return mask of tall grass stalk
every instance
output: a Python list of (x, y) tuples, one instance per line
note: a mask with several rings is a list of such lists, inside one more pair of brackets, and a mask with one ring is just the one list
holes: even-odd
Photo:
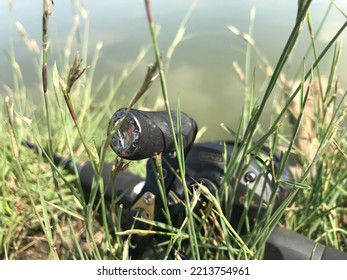
[[(247, 43), (246, 54), (245, 64), (244, 87), (245, 88), (244, 95), (244, 105), (243, 114), (244, 112), (243, 121), (243, 128), (245, 129), (251, 116), (253, 105), (254, 107), (254, 90), (252, 90), (252, 85), (254, 80), (255, 81), (254, 77), (250, 68), (251, 66), (252, 51), (254, 46), (253, 41), (247, 40), (246, 43)], [(252, 8), (250, 13), (248, 34), (251, 38), (253, 35), (254, 23), (256, 10)]]
[(260, 116), (262, 113), (276, 84), (284, 65), (286, 62), (296, 42), (298, 37), (301, 30), (302, 24), (304, 21), (311, 3), (311, 0), (307, 0), (301, 10), (299, 11), (297, 19), (294, 27), (283, 50), (281, 55), (277, 63), (271, 78), (269, 82), (268, 86), (265, 91), (264, 96), (259, 106), (253, 113), (246, 131), (245, 134), (245, 140), (250, 141), (255, 131), (255, 127), (254, 126), (258, 123)]
[[(161, 87), (166, 110), (168, 115), (169, 123), (175, 147), (177, 153), (177, 157), (180, 173), (182, 180), (185, 193), (185, 197), (187, 205), (187, 209), (191, 209), (190, 205), (190, 201), (188, 192), (188, 188), (185, 181), (185, 165), (184, 156), (182, 158), (184, 146), (179, 147), (177, 139), (177, 135), (179, 132), (175, 129), (170, 107), (167, 86), (164, 69), (156, 34), (155, 31), (155, 27), (152, 14), (150, 0), (145, 0), (145, 4), (147, 17), (152, 40), (154, 49), (155, 56), (158, 66)], [(195, 229), (195, 225), (193, 220), (192, 211), (186, 211), (188, 219), (188, 230), (190, 237), (191, 235), (190, 241), (192, 253), (192, 257), (195, 259), (199, 259), (199, 253)]]
[(25, 173), (24, 175), (23, 167), (20, 161), (20, 157), (18, 145), (19, 142), (16, 135), (14, 125), (13, 127), (12, 117), (8, 114), (8, 120), (6, 124), (9, 136), (11, 140), (11, 145), (12, 149), (13, 157), (16, 163), (17, 170), (20, 176), (23, 180), (23, 185), (25, 189), (26, 193), (29, 198), (32, 207), (37, 218), (40, 223), (41, 227), (43, 230), (49, 243), (51, 253), (53, 259), (60, 259), (55, 249), (52, 237), (51, 226), (49, 221), (47, 218), (47, 210), (44, 203), (44, 199), (41, 192), (40, 193), (41, 203), (43, 211), (43, 216), (44, 222), (42, 219), (36, 207), (36, 204), (28, 184), (25, 178), (26, 178)]

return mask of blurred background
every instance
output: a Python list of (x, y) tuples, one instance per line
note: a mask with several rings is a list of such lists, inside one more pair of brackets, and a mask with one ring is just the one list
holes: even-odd
[[(185, 18), (183, 38), (175, 48), (169, 65), (167, 76), (169, 95), (174, 109), (178, 98), (183, 111), (192, 116), (200, 127), (205, 126), (204, 139), (214, 139), (224, 138), (229, 135), (220, 126), (221, 122), (234, 129), (239, 125), (245, 95), (250, 89), (254, 72), (255, 82), (255, 92), (259, 98), (264, 91), (273, 67), (276, 63), (295, 23), (298, 1), (288, 0), (211, 1), (205, 0), (194, 1), (182, 0), (168, 1), (152, 0), (153, 11), (155, 23), (160, 27), (159, 42), (164, 58)], [(96, 62), (92, 85), (92, 93), (98, 101), (104, 99), (115, 85), (115, 81), (122, 75), (122, 71), (137, 59), (140, 52), (147, 48), (147, 52), (143, 59), (121, 87), (113, 103), (114, 111), (126, 104), (141, 86), (148, 64), (155, 62), (143, 0), (109, 0), (97, 1), (87, 0), (81, 1), (55, 0), (53, 11), (49, 22), (50, 60), (51, 66), (55, 61), (59, 67), (63, 67), (65, 57), (71, 61), (75, 51), (81, 52), (86, 59), (85, 64), (91, 64), (97, 48), (101, 55)], [(39, 63), (40, 55), (29, 50), (18, 31), (18, 21), (24, 27), (29, 37), (37, 42), (41, 49), (42, 19), (42, 1), (30, 1), (18, 0), (10, 1), (0, 0), (0, 90), (2, 98), (15, 88), (10, 58), (13, 51), (26, 85), (27, 97), (36, 103), (41, 101), (41, 83)], [(311, 6), (311, 14), (318, 52), (322, 50), (345, 21), (346, 17), (342, 11), (347, 11), (347, 1), (315, 0)], [(301, 64), (305, 56), (306, 69), (314, 62), (312, 52), (308, 52), (311, 39), (306, 25), (283, 73), (287, 80), (294, 80), (300, 78)], [(161, 96), (158, 80), (145, 98), (143, 105), (149, 108), (154, 108)], [(344, 45), (339, 67), (340, 86), (346, 89), (347, 77), (344, 70), (347, 65), (346, 47)], [(320, 67), (321, 74), (328, 73), (331, 63), (332, 50)], [(261, 120), (265, 127), (270, 120), (270, 113), (274, 110), (270, 107)], [(68, 38), (72, 33), (74, 38), (71, 47), (72, 54), (63, 53), (69, 43)], [(248, 43), (253, 45), (246, 55)], [(278, 98), (282, 94), (278, 88)], [(323, 28), (319, 26), (324, 21)]]

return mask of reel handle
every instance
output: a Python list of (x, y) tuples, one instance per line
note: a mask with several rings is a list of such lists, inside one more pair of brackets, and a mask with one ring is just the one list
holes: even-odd
[[(116, 154), (125, 159), (132, 160), (138, 160), (152, 157), (156, 154), (173, 152), (175, 148), (172, 132), (170, 128), (168, 115), (166, 111), (144, 111), (132, 109), (127, 113), (125, 108), (122, 108), (114, 113), (108, 127), (108, 134), (112, 133), (111, 147)], [(197, 125), (195, 121), (187, 115), (182, 113), (178, 116), (176, 111), (171, 111), (170, 113), (172, 117), (176, 133), (178, 133), (178, 127), (177, 119), (179, 118), (181, 125), (181, 129), (183, 141), (184, 149), (188, 150), (193, 143), (197, 132)], [(115, 131), (112, 131), (114, 127), (120, 120), (122, 123), (120, 128)]]

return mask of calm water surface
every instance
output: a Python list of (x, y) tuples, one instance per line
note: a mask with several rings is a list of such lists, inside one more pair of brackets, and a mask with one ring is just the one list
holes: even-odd
[[(222, 121), (231, 127), (236, 127), (239, 121), (243, 103), (244, 87), (232, 65), (236, 61), (244, 71), (246, 43), (227, 28), (231, 24), (247, 34), (249, 27), (250, 13), (252, 9), (255, 13), (252, 35), (258, 52), (266, 58), (270, 66), (275, 66), (296, 19), (297, 0), (255, 0), (243, 1), (221, 0), (217, 1), (199, 0), (196, 4), (186, 25), (185, 38), (175, 50), (167, 77), (170, 96), (173, 108), (178, 97), (183, 111), (195, 118), (200, 126), (207, 126), (206, 139), (214, 139), (227, 136), (219, 125)], [(105, 77), (116, 80), (126, 65), (135, 60), (141, 49), (150, 45), (150, 37), (144, 7), (143, 0), (108, 0), (98, 1), (86, 0), (82, 3), (89, 15), (87, 23), (80, 19), (80, 38), (84, 37), (85, 28), (89, 30), (88, 45), (89, 62), (98, 42), (102, 42), (101, 56), (98, 61), (94, 81), (94, 94), (101, 98), (105, 97), (109, 91), (108, 83), (98, 91), (97, 84)], [(18, 34), (14, 24), (17, 20), (22, 23), (31, 37), (40, 44), (42, 1), (14, 0), (11, 13), (8, 6), (8, 1), (0, 0), (0, 83), (13, 87), (13, 73), (10, 66), (8, 53), (11, 49), (11, 42), (28, 88), (28, 95), (33, 98), (39, 93), (36, 89), (40, 83), (39, 75), (35, 69), (35, 61)], [(152, 0), (155, 22), (161, 26), (159, 40), (160, 48), (165, 53), (172, 42), (183, 18), (194, 1), (182, 0), (168, 1)], [(62, 52), (72, 28), (74, 15), (79, 14), (78, 10), (71, 0), (56, 0), (49, 27), (52, 49), (51, 60), (62, 61)], [(317, 36), (317, 47), (320, 52), (346, 19), (334, 5), (329, 10), (330, 0), (314, 0), (311, 9), (315, 31), (329, 9), (325, 24)], [(154, 61), (153, 52), (151, 48), (144, 59), (120, 90), (120, 96), (131, 96), (140, 86), (148, 64)], [(294, 79), (309, 45), (308, 31), (305, 27), (293, 55), (284, 70), (288, 79)], [(257, 93), (262, 94), (267, 78), (259, 65), (259, 59), (253, 49), (250, 68), (255, 70)], [(346, 48), (344, 45), (339, 70), (341, 86), (346, 88)], [(156, 84), (146, 102), (151, 108), (159, 95), (159, 88)], [(323, 74), (329, 70), (331, 53), (320, 67)], [(347, 1), (334, 1), (347, 14)], [(309, 66), (312, 62), (311, 53), (306, 60)], [(263, 121), (265, 125), (269, 120), (269, 116), (265, 114)], [(1, 96), (6, 95), (1, 86)], [(80, 49), (78, 42), (73, 48)], [(75, 36), (75, 42), (79, 41), (79, 36)], [(117, 99), (113, 107), (118, 108)]]

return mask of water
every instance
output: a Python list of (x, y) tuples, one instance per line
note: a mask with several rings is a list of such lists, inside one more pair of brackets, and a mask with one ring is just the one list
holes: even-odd
[[(235, 60), (244, 70), (246, 45), (245, 41), (233, 34), (226, 26), (233, 25), (243, 32), (248, 33), (250, 12), (254, 7), (255, 13), (253, 36), (257, 48), (268, 61), (271, 66), (275, 65), (288, 38), (296, 18), (297, 1), (289, 0), (259, 0), (239, 1), (221, 0), (217, 1), (199, 0), (186, 25), (185, 39), (175, 50), (167, 77), (170, 98), (173, 108), (179, 97), (182, 110), (196, 119), (200, 127), (207, 126), (204, 139), (214, 139), (226, 137), (226, 132), (219, 126), (222, 122), (234, 129), (239, 123), (243, 104), (244, 86), (232, 66)], [(82, 2), (89, 15), (89, 26), (84, 25), (82, 18), (79, 33), (83, 38), (84, 28), (89, 28), (89, 59), (91, 60), (96, 44), (102, 42), (101, 56), (98, 62), (94, 82), (96, 95), (100, 98), (104, 98), (110, 90), (106, 85), (98, 92), (96, 86), (105, 76), (117, 79), (126, 65), (135, 60), (140, 50), (150, 45), (150, 38), (143, 0), (111, 0), (95, 1), (87, 0)], [(16, 21), (21, 22), (31, 37), (40, 44), (41, 33), (42, 1), (14, 1), (12, 11), (9, 13), (8, 1), (0, 0), (0, 82), (13, 87), (12, 75), (8, 55), (11, 49), (10, 41), (12, 37), (15, 54), (28, 88), (28, 95), (34, 98), (39, 94), (40, 79), (35, 67), (35, 61), (18, 34), (14, 25)], [(166, 1), (152, 0), (153, 10), (155, 22), (161, 26), (159, 40), (161, 50), (165, 53), (173, 40), (180, 24), (193, 2), (185, 0)], [(67, 0), (56, 0), (49, 27), (52, 49), (52, 59), (62, 61), (62, 53), (56, 50), (62, 50), (66, 43), (65, 39), (71, 31), (77, 8)], [(332, 6), (325, 24), (317, 38), (317, 46), (319, 53), (346, 19)], [(154, 62), (153, 52), (151, 48), (144, 60), (120, 90), (120, 96), (127, 98), (140, 87), (148, 64)], [(284, 72), (288, 79), (293, 79), (305, 54), (310, 41), (306, 26)], [(260, 96), (264, 89), (268, 78), (259, 67), (259, 60), (253, 50), (250, 68), (252, 73), (255, 68), (256, 84), (256, 91)], [(330, 4), (329, 0), (315, 0), (310, 9), (316, 31)], [(346, 56), (346, 48), (344, 45), (339, 69), (340, 85), (346, 89), (346, 76), (343, 71), (347, 65)], [(158, 82), (149, 94), (147, 105), (152, 107), (160, 93)], [(329, 72), (331, 53), (319, 69), (323, 74)], [(334, 1), (343, 11), (347, 12), (347, 1)], [(268, 112), (261, 118), (265, 127), (268, 122), (271, 109), (267, 108)], [(312, 54), (306, 60), (309, 66), (312, 62)], [(113, 106), (118, 109), (119, 104), (116, 99)], [(1, 96), (6, 95), (5, 91), (1, 88)], [(275, 94), (280, 95), (279, 89), (275, 89)], [(80, 49), (78, 42), (74, 49)]]

